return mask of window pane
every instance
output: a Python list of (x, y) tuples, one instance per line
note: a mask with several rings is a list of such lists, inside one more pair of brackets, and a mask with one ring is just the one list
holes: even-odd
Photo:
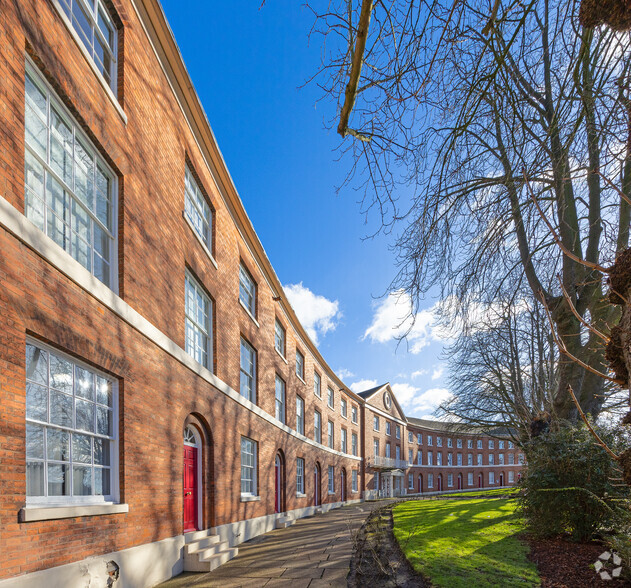
[(72, 8), (73, 12), (73, 23), (74, 27), (80, 35), (85, 45), (89, 48), (91, 45), (92, 33), (92, 29), (90, 21), (82, 6), (80, 1), (74, 0)]
[(94, 494), (106, 496), (111, 494), (110, 485), (110, 468), (95, 468), (94, 471), (95, 485), (95, 489)]
[(27, 423), (26, 428), (26, 454), (27, 458), (44, 459), (44, 427)]
[(47, 385), (48, 381), (48, 353), (32, 345), (28, 344), (26, 346), (26, 377), (27, 379), (40, 384)]
[(48, 464), (48, 496), (70, 496), (69, 470), (69, 466), (65, 464)]
[(92, 447), (91, 445), (92, 437), (76, 433), (73, 433), (72, 438), (72, 461), (75, 462), (90, 464), (92, 463)]
[(47, 428), (46, 438), (47, 452), (47, 457), (49, 460), (62, 461), (70, 461), (70, 436), (67, 431), (51, 428)]
[(78, 399), (76, 401), (76, 428), (82, 430), (93, 432), (94, 430), (94, 404), (90, 402)]
[(51, 389), (50, 396), (50, 422), (59, 426), (72, 427), (73, 423), (72, 397), (55, 391)]
[(73, 495), (77, 496), (86, 495), (92, 495), (92, 467), (73, 466)]
[(94, 374), (91, 372), (78, 366), (75, 366), (75, 392), (77, 396), (94, 401)]
[(35, 384), (27, 383), (26, 388), (26, 418), (41, 421), (47, 421), (47, 389), (41, 386)]
[(112, 405), (112, 383), (108, 380), (97, 375), (96, 380), (96, 398), (98, 403), (110, 406)]
[(73, 367), (70, 361), (59, 357), (51, 353), (50, 356), (50, 385), (51, 387), (64, 392), (68, 394), (72, 394), (73, 378)]
[(44, 487), (44, 462), (27, 462), (26, 479), (26, 496), (45, 496)]
[(45, 113), (43, 121), (38, 115), (28, 102), (25, 108), (25, 136), (26, 142), (32, 150), (44, 160), (46, 160), (47, 142), (47, 131), (46, 118)]
[(94, 464), (101, 465), (110, 466), (110, 441), (95, 437), (93, 438), (94, 446)]
[(92, 154), (84, 146), (79, 140), (75, 140), (75, 182), (74, 191), (77, 198), (87, 205), (90, 210), (94, 210), (94, 163)]
[(51, 167), (61, 178), (68, 186), (72, 187), (72, 172), (73, 134), (71, 129), (53, 107), (51, 109), (51, 129), (50, 146), (51, 150), (50, 157), (50, 163)]
[(97, 433), (101, 435), (109, 436), (113, 436), (112, 425), (111, 410), (98, 406), (96, 407), (97, 425)]

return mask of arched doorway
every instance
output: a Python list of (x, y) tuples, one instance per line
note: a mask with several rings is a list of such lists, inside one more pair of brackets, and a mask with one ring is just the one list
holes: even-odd
[(201, 469), (202, 462), (201, 449), (202, 445), (200, 433), (195, 426), (189, 424), (184, 428), (183, 445), (183, 521), (184, 532), (195, 531), (201, 528), (202, 497), (201, 484), (202, 476)]
[(500, 473), (499, 480), (499, 486), (502, 487), (504, 486), (504, 474), (502, 473)]
[(442, 491), (442, 474), (439, 474), (438, 477), (438, 491)]
[(314, 505), (318, 507), (321, 503), (321, 487), (320, 489), (321, 481), (321, 473), (320, 464), (316, 461), (314, 469)]
[(462, 490), (462, 473), (458, 474), (457, 486), (458, 490)]
[(285, 468), (283, 454), (279, 451), (276, 455), (275, 460), (275, 512), (278, 513), (284, 512), (285, 492)]
[(483, 486), (483, 479), (482, 474), (479, 474), (478, 479), (478, 488), (482, 488)]
[(421, 493), (423, 492), (423, 478), (422, 474), (419, 474), (418, 483), (418, 492)]
[(347, 500), (346, 478), (346, 471), (343, 467), (341, 470), (340, 479), (341, 484), (340, 488), (341, 496), (341, 501), (344, 502)]

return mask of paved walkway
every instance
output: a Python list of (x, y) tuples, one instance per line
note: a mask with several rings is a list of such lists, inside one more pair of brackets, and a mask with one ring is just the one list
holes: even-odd
[(353, 547), (352, 535), (363, 523), (372, 509), (385, 505), (388, 501), (352, 504), (323, 514), (297, 520), (291, 527), (270, 532), (239, 545), (239, 553), (237, 557), (210, 573), (185, 573), (162, 584), (159, 588), (184, 588), (190, 586), (196, 588), (262, 588), (288, 587), (297, 588), (315, 588), (327, 586), (346, 587)]

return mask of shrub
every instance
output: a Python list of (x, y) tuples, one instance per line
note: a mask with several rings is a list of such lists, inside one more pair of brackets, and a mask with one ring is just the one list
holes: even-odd
[[(521, 481), (519, 504), (529, 530), (537, 536), (552, 536), (567, 533), (576, 541), (587, 541), (598, 529), (627, 528), (630, 519), (629, 506), (630, 489), (620, 480), (621, 473), (614, 460), (596, 442), (585, 426), (550, 430), (523, 446), (527, 457), (527, 466)], [(618, 449), (621, 441), (611, 432), (599, 430), (599, 434), (610, 448)]]

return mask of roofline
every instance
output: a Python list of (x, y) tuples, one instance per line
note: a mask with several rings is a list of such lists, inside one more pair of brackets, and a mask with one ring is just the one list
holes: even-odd
[(138, 16), (142, 23), (171, 86), (211, 173), (224, 202), (245, 242), (270, 286), (274, 295), (280, 298), (278, 303), (304, 344), (323, 367), (327, 368), (327, 377), (335, 382), (338, 387), (358, 402), (362, 401), (361, 397), (347, 387), (324, 359), (300, 322), (286, 296), (281, 283), (247, 214), (213, 132), (207, 116), (195, 89), (172, 31), (169, 25), (159, 0), (132, 0)]

